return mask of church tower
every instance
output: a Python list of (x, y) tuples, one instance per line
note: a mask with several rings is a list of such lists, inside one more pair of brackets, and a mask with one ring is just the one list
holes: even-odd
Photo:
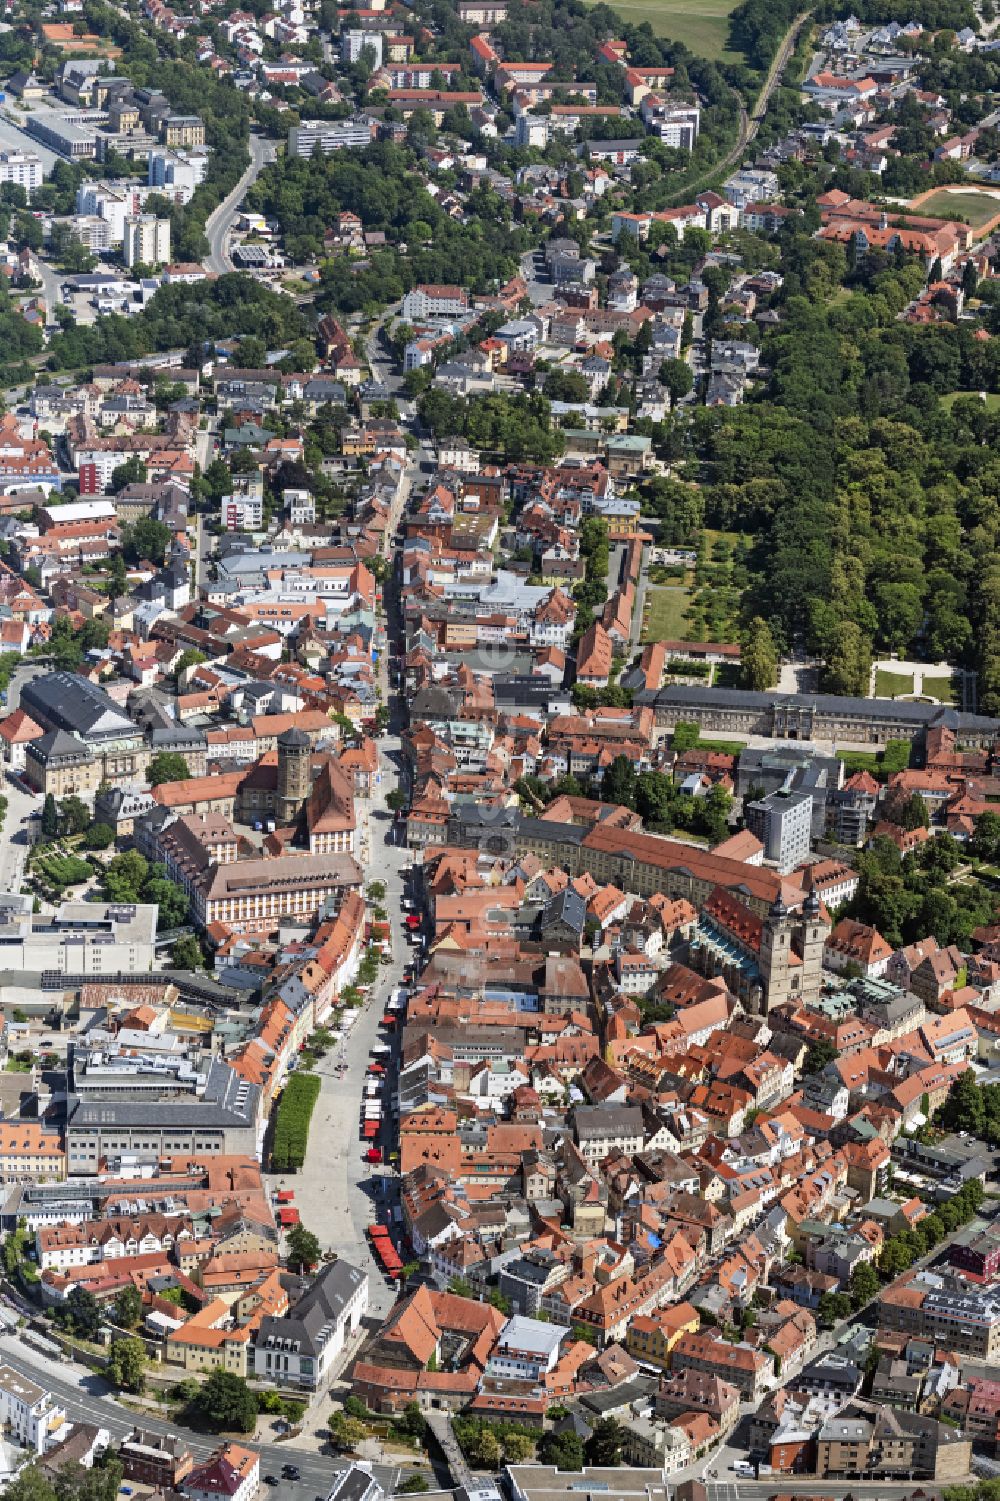
[(810, 886), (802, 907), (802, 923), (800, 931), (800, 942), (802, 961), (802, 995), (804, 1000), (814, 1000), (819, 996), (822, 985), (822, 970), (825, 945), (830, 929), (830, 921), (814, 886)]
[(798, 966), (792, 963), (792, 938), (795, 924), (793, 915), (785, 904), (779, 891), (764, 921), (761, 935), (760, 966), (765, 1014), (790, 999), (793, 994), (793, 979), (798, 980)]
[(301, 730), (291, 729), (282, 733), (277, 740), (278, 765), (275, 804), (275, 820), (279, 826), (288, 826), (296, 822), (310, 790), (311, 777), (312, 747), (309, 737)]

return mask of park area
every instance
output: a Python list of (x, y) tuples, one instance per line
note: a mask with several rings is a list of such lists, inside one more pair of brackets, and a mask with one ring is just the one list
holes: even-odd
[(889, 670), (879, 669), (876, 674), (875, 685), (875, 697), (892, 698), (910, 694), (914, 693), (914, 675), (910, 673), (902, 673)]
[(924, 697), (946, 704), (960, 705), (962, 698), (961, 674), (950, 672), (945, 662), (929, 665), (907, 662), (890, 665), (876, 662), (874, 674), (874, 695), (879, 698)]
[(909, 211), (923, 216), (963, 220), (978, 230), (1000, 215), (1000, 190), (953, 189), (944, 187), (911, 200), (908, 206)]
[(643, 642), (653, 642), (665, 640), (680, 641), (687, 639), (686, 612), (691, 600), (689, 588), (682, 586), (651, 587), (647, 590), (642, 635)]
[(644, 601), (641, 639), (643, 643), (661, 641), (730, 642), (739, 639), (739, 617), (747, 542), (735, 533), (706, 529), (698, 539), (695, 568), (649, 566), (649, 582)]
[(616, 0), (615, 9), (627, 21), (636, 27), (649, 21), (654, 34), (685, 44), (695, 54), (716, 61), (741, 61), (741, 55), (728, 49), (729, 17), (738, 0), (702, 0), (694, 7), (689, 0)]

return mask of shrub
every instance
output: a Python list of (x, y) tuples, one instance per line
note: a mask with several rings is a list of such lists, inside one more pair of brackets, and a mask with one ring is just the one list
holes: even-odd
[(321, 1079), (314, 1074), (296, 1073), (287, 1083), (280, 1099), (277, 1111), (272, 1152), (272, 1171), (297, 1171), (304, 1162), (311, 1116), (321, 1088)]

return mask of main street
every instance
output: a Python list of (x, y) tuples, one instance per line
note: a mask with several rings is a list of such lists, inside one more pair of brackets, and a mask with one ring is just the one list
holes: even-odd
[(203, 262), (208, 271), (223, 274), (234, 270), (234, 265), (229, 253), (228, 240), (246, 192), (267, 165), (275, 160), (276, 144), (251, 131), (249, 139), (251, 162), (229, 195), (219, 204), (206, 221), (205, 231), (209, 241), (209, 252)]
[[(0, 1360), (47, 1390), (65, 1407), (68, 1417), (75, 1422), (91, 1423), (105, 1428), (117, 1443), (137, 1425), (160, 1434), (183, 1433), (196, 1460), (206, 1459), (217, 1446), (217, 1440), (191, 1432), (175, 1422), (166, 1423), (151, 1412), (130, 1410), (117, 1401), (100, 1376), (66, 1362), (56, 1362), (25, 1344), (17, 1334), (1, 1334), (0, 1339)], [(262, 1474), (280, 1475), (282, 1465), (291, 1461), (301, 1470), (299, 1482), (281, 1481), (282, 1494), (294, 1501), (309, 1501), (328, 1493), (332, 1476), (348, 1467), (350, 1461), (303, 1450), (292, 1439), (286, 1444), (264, 1444), (260, 1447)], [(375, 1465), (375, 1477), (390, 1494), (401, 1474), (397, 1466)], [(319, 1427), (318, 1420), (310, 1413), (310, 1427)]]

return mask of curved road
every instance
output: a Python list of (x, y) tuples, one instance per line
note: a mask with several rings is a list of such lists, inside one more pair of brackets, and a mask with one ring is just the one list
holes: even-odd
[[(182, 1433), (196, 1461), (205, 1460), (221, 1441), (192, 1431), (175, 1422), (165, 1422), (153, 1412), (129, 1409), (118, 1402), (101, 1376), (65, 1361), (59, 1365), (24, 1343), (17, 1334), (0, 1334), (0, 1361), (46, 1389), (65, 1408), (68, 1418), (76, 1423), (91, 1423), (108, 1429), (115, 1445), (138, 1424), (157, 1433)], [(350, 1460), (297, 1447), (293, 1441), (287, 1444), (257, 1443), (252, 1439), (247, 1441), (261, 1453), (261, 1473), (279, 1475), (284, 1462), (296, 1463), (302, 1474), (299, 1482), (281, 1481), (280, 1493), (284, 1501), (314, 1501), (315, 1496), (328, 1494), (332, 1475), (349, 1467)], [(388, 1493), (395, 1489), (401, 1476), (410, 1473), (388, 1464), (373, 1465), (375, 1477)], [(306, 1430), (319, 1429), (325, 1423), (326, 1405), (313, 1406), (305, 1415)], [(178, 1368), (178, 1380), (185, 1374)]]
[(221, 274), (235, 270), (228, 248), (229, 236), (246, 192), (267, 165), (274, 161), (276, 154), (276, 144), (251, 131), (249, 142), (251, 162), (229, 195), (219, 204), (206, 221), (205, 231), (209, 241), (209, 252), (202, 262), (207, 271)]

